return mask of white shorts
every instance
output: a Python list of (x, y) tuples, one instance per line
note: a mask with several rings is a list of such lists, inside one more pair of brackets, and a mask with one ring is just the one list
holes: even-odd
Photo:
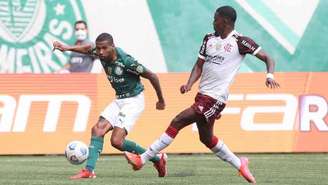
[(145, 106), (144, 99), (144, 94), (142, 91), (139, 95), (132, 97), (120, 99), (116, 99), (106, 107), (102, 113), (100, 115), (110, 122), (110, 124), (114, 127), (124, 128), (128, 133), (133, 127), (136, 121), (139, 117), (140, 115), (143, 111)]

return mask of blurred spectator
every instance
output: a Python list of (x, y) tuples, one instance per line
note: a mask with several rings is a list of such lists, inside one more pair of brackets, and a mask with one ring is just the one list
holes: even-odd
[[(65, 73), (84, 72), (91, 72), (94, 63), (95, 57), (90, 55), (83, 54), (74, 52), (71, 52), (69, 61), (68, 62), (64, 67), (65, 68), (57, 72), (60, 73)], [(75, 34), (76, 40), (75, 45), (78, 45), (93, 44), (88, 38), (88, 27), (86, 22), (82, 20), (78, 20), (80, 21), (75, 22), (74, 26), (75, 28)]]

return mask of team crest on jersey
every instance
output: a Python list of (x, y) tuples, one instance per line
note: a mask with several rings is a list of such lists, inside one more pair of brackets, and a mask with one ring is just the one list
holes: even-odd
[(139, 64), (136, 68), (136, 71), (141, 74), (142, 73), (144, 72), (144, 67), (140, 65)]
[(229, 43), (225, 45), (224, 48), (225, 52), (231, 52), (231, 50), (233, 46), (233, 45)]
[(85, 20), (82, 4), (81, 4), (80, 0), (71, 0), (69, 1), (63, 0), (0, 0), (0, 72), (11, 73), (22, 73), (26, 72), (31, 73), (49, 73), (60, 69), (68, 62), (68, 55), (60, 52), (56, 52), (52, 53), (52, 41), (57, 40), (67, 44), (73, 44), (75, 40), (74, 35), (74, 22), (78, 20)]
[(116, 66), (114, 71), (116, 75), (122, 75), (123, 74), (123, 70), (122, 67), (118, 66)]

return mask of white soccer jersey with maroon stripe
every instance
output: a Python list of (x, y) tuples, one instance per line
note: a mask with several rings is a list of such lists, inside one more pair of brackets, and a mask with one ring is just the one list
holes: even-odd
[(202, 45), (199, 52), (199, 58), (205, 60), (202, 71), (199, 88), (199, 93), (210, 96), (222, 102), (226, 102), (228, 97), (228, 89), (239, 69), (242, 61), (246, 54), (256, 55), (260, 50), (262, 48), (251, 39), (247, 37), (242, 36), (238, 33), (236, 31), (232, 31), (225, 39), (221, 39), (221, 37), (217, 36), (213, 33), (207, 34), (204, 38)]

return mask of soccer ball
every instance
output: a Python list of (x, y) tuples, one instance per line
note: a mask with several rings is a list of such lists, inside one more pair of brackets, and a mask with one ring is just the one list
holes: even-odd
[(88, 146), (82, 142), (80, 141), (71, 141), (66, 147), (65, 152), (65, 156), (70, 163), (74, 165), (78, 165), (83, 163), (88, 157), (89, 152), (88, 150)]

